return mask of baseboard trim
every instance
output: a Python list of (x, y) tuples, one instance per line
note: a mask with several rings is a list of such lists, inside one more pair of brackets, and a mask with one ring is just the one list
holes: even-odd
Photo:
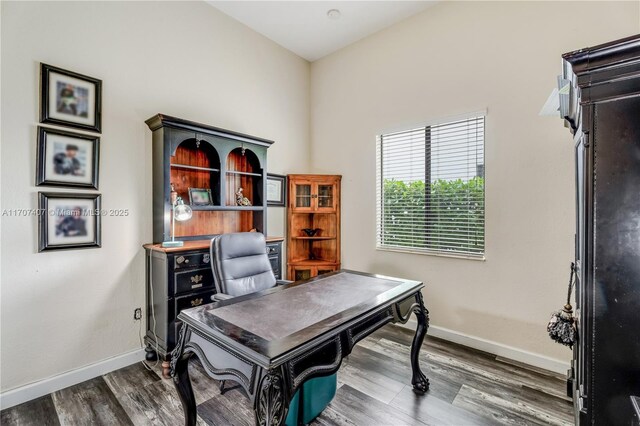
[[(570, 363), (499, 343), (478, 337), (469, 335), (442, 327), (431, 325), (428, 330), (429, 335), (466, 346), (519, 362), (560, 374), (565, 375), (570, 366)], [(417, 324), (413, 316), (406, 324), (400, 326), (414, 330)]]
[(103, 360), (78, 369), (73, 370), (42, 380), (9, 390), (0, 394), (0, 409), (2, 410), (40, 397), (48, 394), (82, 382), (100, 376), (143, 360), (145, 353), (143, 349), (139, 349)]

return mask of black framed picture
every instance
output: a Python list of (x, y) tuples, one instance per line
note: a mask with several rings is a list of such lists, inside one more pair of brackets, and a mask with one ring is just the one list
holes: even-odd
[(41, 113), (40, 122), (73, 127), (85, 130), (97, 132), (101, 132), (101, 95), (102, 81), (97, 79), (41, 63)]
[(267, 206), (273, 206), (286, 207), (287, 182), (287, 178), (285, 175), (271, 174), (267, 174)]
[(208, 206), (213, 205), (211, 190), (207, 188), (188, 188), (190, 205), (199, 206)]
[(38, 126), (36, 185), (77, 187), (98, 189), (99, 163), (99, 137), (59, 130)]
[(101, 248), (101, 195), (88, 193), (61, 193), (39, 192), (39, 252), (51, 250), (85, 248)]

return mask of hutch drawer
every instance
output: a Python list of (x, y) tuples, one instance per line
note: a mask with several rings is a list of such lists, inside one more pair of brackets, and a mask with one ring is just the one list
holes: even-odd
[(196, 253), (174, 255), (174, 269), (196, 268), (201, 267), (210, 267), (210, 255), (207, 249), (207, 251)]
[(213, 297), (216, 292), (215, 290), (211, 290), (196, 294), (191, 294), (186, 296), (180, 297), (176, 297), (176, 302), (175, 304), (176, 308), (175, 315), (177, 316), (182, 310), (191, 308), (199, 306), (203, 304), (211, 303), (213, 301)]
[(270, 242), (272, 243), (267, 243), (267, 254), (270, 256), (277, 256), (281, 254), (281, 242)]
[(206, 268), (204, 269), (187, 270), (178, 272), (174, 274), (175, 290), (176, 295), (183, 293), (190, 292), (205, 288), (213, 288), (214, 284), (212, 272), (211, 268)]

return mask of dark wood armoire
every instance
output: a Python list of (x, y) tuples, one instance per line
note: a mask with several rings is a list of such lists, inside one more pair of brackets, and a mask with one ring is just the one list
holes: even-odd
[(577, 269), (575, 297), (578, 339), (574, 347), (572, 366), (569, 372), (569, 390), (573, 397), (577, 424), (630, 425), (634, 416), (632, 397), (640, 394), (640, 35), (563, 55), (564, 65), (560, 86), (570, 86), (569, 94), (561, 97), (561, 113), (574, 135), (576, 163), (576, 199), (577, 203), (575, 260)]

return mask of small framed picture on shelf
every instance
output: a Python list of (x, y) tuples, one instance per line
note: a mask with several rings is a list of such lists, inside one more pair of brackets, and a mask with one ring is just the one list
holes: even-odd
[(39, 192), (39, 252), (51, 250), (85, 248), (101, 248), (101, 195), (88, 193), (59, 193)]
[(72, 127), (100, 133), (101, 129), (101, 93), (102, 81), (97, 79), (42, 63), (41, 64), (41, 109), (40, 122)]
[(267, 174), (267, 206), (273, 206), (286, 207), (287, 179), (286, 175), (271, 174)]
[(207, 188), (189, 188), (189, 199), (190, 205), (199, 206), (208, 206), (213, 205), (211, 190)]
[(86, 135), (38, 126), (36, 185), (78, 187), (94, 189), (98, 190), (99, 158), (99, 137)]

